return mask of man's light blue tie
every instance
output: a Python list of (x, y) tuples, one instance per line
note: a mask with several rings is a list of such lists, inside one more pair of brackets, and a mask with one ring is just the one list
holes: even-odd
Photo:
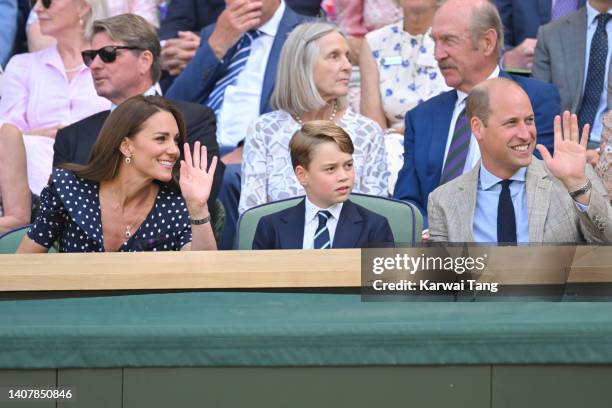
[(329, 231), (327, 225), (327, 221), (331, 216), (331, 212), (324, 210), (322, 210), (317, 213), (319, 221), (319, 224), (314, 237), (314, 242), (313, 249), (327, 249), (331, 248), (331, 243)]
[(608, 49), (608, 41), (606, 25), (612, 17), (609, 13), (597, 15), (597, 27), (591, 42), (586, 83), (581, 106), (578, 113), (578, 117), (581, 129), (587, 123), (593, 126), (604, 86), (606, 64)]
[(225, 75), (216, 82), (215, 87), (210, 94), (206, 104), (218, 115), (223, 102), (225, 90), (229, 86), (235, 84), (238, 76), (244, 69), (248, 60), (250, 54), (252, 43), (255, 39), (261, 35), (262, 33), (258, 31), (249, 31), (240, 39), (235, 52), (230, 61)]

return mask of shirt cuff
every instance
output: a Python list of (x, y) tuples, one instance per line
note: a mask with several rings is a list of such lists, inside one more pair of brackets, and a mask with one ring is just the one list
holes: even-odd
[(587, 205), (585, 205), (574, 200), (576, 207), (580, 212), (585, 213), (588, 211), (589, 206)]

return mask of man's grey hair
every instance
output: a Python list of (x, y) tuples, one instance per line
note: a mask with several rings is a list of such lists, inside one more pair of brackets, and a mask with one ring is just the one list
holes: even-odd
[(499, 59), (503, 53), (504, 38), (502, 21), (496, 6), (489, 1), (488, 1), (474, 9), (470, 19), (470, 30), (472, 45), (476, 48), (479, 38), (488, 30), (492, 29), (497, 33), (496, 54)]
[[(101, 20), (98, 20), (93, 23), (92, 36), (101, 32), (103, 32), (114, 41), (121, 42), (130, 47), (137, 47), (141, 50), (147, 50), (151, 52), (153, 56), (153, 61), (151, 67), (151, 79), (153, 83), (157, 83), (161, 76), (162, 71), (161, 64), (161, 48), (158, 36), (152, 27), (143, 17), (133, 14), (127, 14), (119, 15)], [(132, 52), (141, 52), (137, 50)]]
[[(282, 49), (279, 62), (275, 86), (271, 99), (271, 106), (276, 109), (280, 109), (292, 113), (300, 114), (320, 109), (324, 107), (326, 103), (318, 92), (314, 79), (313, 73), (315, 64), (320, 51), (317, 40), (332, 32), (340, 32), (336, 26), (323, 22), (312, 22), (299, 25), (289, 35)], [(347, 107), (347, 97), (338, 98), (338, 108), (343, 109)]]

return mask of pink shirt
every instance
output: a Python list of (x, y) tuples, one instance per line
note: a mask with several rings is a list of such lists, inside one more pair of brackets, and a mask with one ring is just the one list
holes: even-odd
[(0, 123), (10, 123), (16, 126), (22, 133), (27, 133), (31, 129), (52, 127), (58, 125), (68, 125), (99, 112), (110, 109), (110, 101), (97, 95), (89, 68), (83, 66), (70, 83), (65, 73), (63, 63), (55, 45), (37, 52), (15, 55), (9, 62), (3, 76), (3, 92), (0, 101)]
[(133, 13), (141, 16), (156, 28), (159, 28), (159, 14), (156, 0), (106, 0), (107, 5), (110, 17), (126, 13)]

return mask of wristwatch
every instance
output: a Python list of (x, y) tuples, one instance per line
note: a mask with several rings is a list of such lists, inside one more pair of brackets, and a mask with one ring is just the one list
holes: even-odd
[(207, 217), (200, 219), (194, 219), (190, 217), (189, 218), (191, 224), (194, 225), (202, 225), (207, 223), (210, 222), (211, 218), (209, 214)]
[(572, 198), (576, 198), (584, 194), (589, 191), (592, 187), (591, 181), (587, 178), (587, 183), (583, 186), (575, 191), (569, 192), (569, 194)]

